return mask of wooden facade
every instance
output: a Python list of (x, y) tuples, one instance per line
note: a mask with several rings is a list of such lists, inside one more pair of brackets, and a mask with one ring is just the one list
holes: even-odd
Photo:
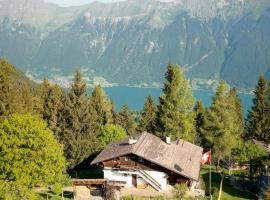
[[(104, 161), (100, 163), (101, 166), (106, 168), (112, 168), (122, 170), (135, 170), (135, 171), (139, 169), (143, 170), (147, 170), (158, 171), (166, 173), (168, 177), (167, 178), (167, 182), (171, 185), (173, 185), (177, 183), (186, 183), (189, 187), (191, 183), (191, 180), (178, 174), (174, 172), (149, 161), (139, 157), (135, 155), (126, 155), (124, 156), (118, 157), (111, 160)], [(142, 186), (140, 187), (144, 187), (146, 186)]]

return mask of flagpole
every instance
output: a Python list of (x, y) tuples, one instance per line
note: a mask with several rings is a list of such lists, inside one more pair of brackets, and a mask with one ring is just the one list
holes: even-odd
[(210, 171), (209, 178), (210, 184), (209, 182), (210, 188), (210, 200), (212, 200), (211, 187), (211, 168), (212, 162), (212, 158), (211, 147), (210, 150)]

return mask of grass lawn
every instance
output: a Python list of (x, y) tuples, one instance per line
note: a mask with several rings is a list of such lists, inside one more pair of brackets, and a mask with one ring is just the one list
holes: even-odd
[[(230, 185), (229, 178), (225, 176), (223, 184), (223, 188), (221, 196), (221, 200), (253, 200), (257, 197), (250, 193), (241, 191), (234, 188), (234, 187)], [(213, 166), (212, 168), (212, 187), (213, 199), (217, 199), (218, 194), (219, 190), (220, 182), (221, 178), (219, 173), (214, 172), (215, 168)], [(206, 193), (210, 194), (209, 193), (209, 166), (205, 165), (207, 166), (203, 166), (201, 170), (201, 177), (206, 189)]]

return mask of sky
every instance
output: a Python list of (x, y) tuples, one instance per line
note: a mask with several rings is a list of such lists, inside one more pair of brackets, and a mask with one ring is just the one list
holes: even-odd
[[(47, 2), (52, 2), (57, 4), (61, 6), (76, 6), (81, 5), (88, 4), (95, 1), (99, 1), (107, 3), (120, 1), (124, 1), (122, 0), (44, 0)], [(164, 1), (170, 1), (168, 0), (161, 0)]]

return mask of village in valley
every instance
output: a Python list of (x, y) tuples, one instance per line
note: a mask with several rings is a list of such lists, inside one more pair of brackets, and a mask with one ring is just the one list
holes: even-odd
[(0, 59), (0, 199), (7, 200), (57, 199), (94, 200), (132, 200), (164, 199), (201, 200), (207, 199), (214, 200), (270, 199), (269, 181), (270, 127), (270, 83), (261, 75), (254, 90), (253, 105), (247, 116), (243, 115), (242, 104), (236, 89), (221, 80), (216, 89), (210, 106), (206, 108), (200, 100), (195, 101), (188, 81), (185, 76), (182, 67), (168, 63), (162, 93), (156, 103), (150, 95), (146, 99), (142, 112), (135, 112), (129, 109), (128, 105), (124, 105), (120, 111), (115, 110), (114, 105), (100, 85), (95, 85), (91, 95), (87, 94), (87, 85), (83, 77), (83, 73), (77, 70), (68, 91), (45, 79), (41, 84), (31, 81), (5, 59)]

